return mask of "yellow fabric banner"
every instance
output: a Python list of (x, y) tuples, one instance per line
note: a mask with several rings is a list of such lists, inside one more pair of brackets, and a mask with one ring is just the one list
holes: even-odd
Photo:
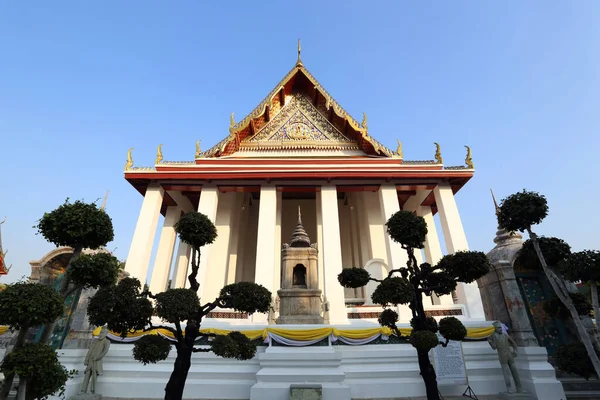
[[(345, 329), (326, 327), (311, 329), (270, 328), (259, 330), (247, 330), (239, 329), (238, 331), (245, 335), (252, 340), (261, 338), (266, 339), (269, 332), (287, 339), (298, 341), (308, 341), (312, 340), (323, 339), (332, 334), (337, 337), (341, 337), (351, 339), (365, 339), (378, 334), (389, 336), (393, 334), (390, 328), (384, 327), (375, 328), (349, 329)], [(466, 339), (475, 340), (485, 339), (491, 335), (494, 331), (494, 327), (479, 327), (477, 328), (467, 328), (467, 335)], [(159, 334), (174, 339), (174, 335), (171, 331), (158, 328), (146, 332), (140, 331), (128, 334), (126, 338), (138, 338), (148, 334)], [(201, 333), (210, 334), (225, 335), (235, 330), (228, 330), (213, 328), (201, 329)], [(409, 336), (412, 328), (399, 328), (400, 332), (402, 336)], [(96, 328), (93, 333), (94, 337), (98, 335), (101, 328)], [(119, 336), (117, 333), (111, 332), (112, 336)]]

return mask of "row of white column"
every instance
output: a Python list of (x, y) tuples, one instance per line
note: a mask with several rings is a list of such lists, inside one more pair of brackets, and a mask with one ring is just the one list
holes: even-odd
[[(319, 250), (319, 278), (329, 305), (330, 323), (344, 323), (347, 319), (343, 287), (337, 282), (337, 276), (343, 269), (337, 194), (335, 185), (324, 185), (317, 194), (317, 219)], [(274, 185), (262, 185), (260, 195), (254, 281), (270, 290), (274, 294), (279, 287), (281, 234), (281, 196)], [(126, 271), (144, 283), (146, 279), (164, 193), (163, 189), (157, 184), (148, 185), (126, 263)], [(175, 225), (182, 213), (193, 210), (190, 201), (178, 193), (169, 193), (179, 205), (167, 207), (150, 284), (150, 290), (155, 293), (166, 290), (176, 241)], [(450, 185), (440, 184), (434, 190), (447, 249), (449, 253), (469, 249)], [(207, 270), (212, 244), (202, 249), (198, 274), (201, 290), (200, 296), (203, 301), (212, 301), (218, 294), (223, 282), (228, 281), (226, 268)], [(425, 259), (434, 265), (443, 256), (430, 207), (420, 207), (422, 200), (418, 195), (410, 199), (405, 206), (423, 216), (428, 226), (428, 234), (425, 249)], [(185, 287), (190, 254), (190, 247), (180, 242), (175, 261), (171, 287)], [(220, 196), (217, 186), (203, 186), (197, 211), (208, 216), (213, 222), (217, 221), (217, 210)], [(400, 209), (395, 184), (381, 185), (379, 192), (380, 208), (385, 221)], [(483, 314), (478, 288), (474, 285), (461, 285), (457, 289), (459, 303), (465, 304), (473, 317)], [(386, 256), (390, 268), (397, 268), (406, 264), (406, 252), (385, 233)], [(230, 216), (225, 223), (219, 224), (218, 241), (230, 241)], [(442, 304), (452, 303), (448, 298), (442, 298)], [(218, 263), (226, 265), (226, 258)], [(221, 280), (219, 272), (224, 273)]]

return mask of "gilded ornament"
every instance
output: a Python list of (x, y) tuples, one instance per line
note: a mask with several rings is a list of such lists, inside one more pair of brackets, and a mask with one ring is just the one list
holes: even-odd
[(361, 123), (361, 127), (366, 130), (367, 130), (367, 117), (366, 113), (363, 112), (363, 119)]
[(298, 39), (298, 46), (297, 50), (298, 52), (297, 65), (302, 65), (301, 56), (301, 46), (300, 39)]
[(230, 123), (229, 127), (230, 131), (232, 131), (235, 125), (234, 112), (232, 112), (230, 116)]
[(131, 170), (131, 169), (133, 166), (132, 154), (133, 148), (130, 148), (127, 153), (127, 159), (124, 170), (127, 171)]
[(443, 164), (443, 159), (441, 153), (440, 146), (439, 144), (434, 142), (435, 146), (436, 146), (435, 159), (437, 164)]
[(195, 158), (200, 158), (201, 156), (201, 145), (200, 147), (201, 140), (198, 140), (196, 143), (196, 147)]
[(160, 144), (157, 149), (157, 155), (155, 161), (155, 165), (160, 164), (161, 164), (163, 159), (162, 148), (162, 146), (164, 145)]
[(397, 139), (397, 143), (398, 143), (397, 147), (396, 154), (399, 158), (403, 158), (403, 150), (401, 141)]
[(466, 150), (467, 148), (467, 153), (465, 161), (466, 166), (471, 169), (474, 169), (474, 163), (473, 165), (472, 155), (470, 147), (465, 145)]

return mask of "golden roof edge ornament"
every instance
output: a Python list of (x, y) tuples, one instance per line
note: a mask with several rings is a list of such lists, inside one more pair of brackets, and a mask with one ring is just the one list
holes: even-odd
[(467, 148), (467, 153), (465, 161), (466, 166), (471, 169), (474, 169), (474, 164), (472, 158), (472, 154), (471, 150), (469, 146), (465, 145), (466, 150)]
[(195, 158), (200, 158), (202, 154), (201, 147), (200, 142), (201, 144), (201, 140), (198, 140), (196, 143), (196, 147)]
[(436, 146), (435, 159), (436, 163), (439, 164), (443, 164), (443, 158), (442, 158), (440, 145), (436, 142), (434, 142), (435, 146)]
[(230, 132), (232, 132), (235, 126), (234, 112), (232, 112), (230, 116), (230, 121), (229, 128)]
[(397, 140), (397, 145), (396, 156), (400, 158), (403, 158), (403, 148), (402, 143), (398, 138)]
[(132, 169), (133, 165), (132, 152), (134, 149), (135, 148), (130, 148), (127, 153), (127, 159), (124, 170), (126, 171), (130, 171)]
[(155, 165), (160, 164), (162, 163), (163, 159), (162, 148), (163, 144), (159, 144), (157, 150), (157, 155), (155, 161)]
[(365, 112), (363, 112), (363, 119), (361, 123), (361, 127), (366, 130), (368, 129), (367, 120), (367, 116)]

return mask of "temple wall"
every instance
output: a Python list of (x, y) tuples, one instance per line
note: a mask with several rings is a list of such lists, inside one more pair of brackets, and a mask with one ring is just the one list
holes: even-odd
[[(325, 399), (347, 400), (354, 399), (394, 399), (425, 396), (425, 388), (421, 377), (414, 348), (408, 344), (384, 344), (356, 346), (266, 347), (259, 348), (256, 357), (247, 361), (220, 358), (211, 353), (194, 353), (191, 367), (184, 391), (183, 399), (223, 399), (268, 400), (288, 398), (290, 383), (315, 382), (323, 385)], [(173, 367), (176, 351), (171, 351), (169, 358), (156, 364), (144, 365), (134, 360), (131, 354), (133, 345), (128, 344), (113, 344), (104, 360), (104, 374), (98, 378), (97, 392), (105, 398), (159, 399), (164, 397), (164, 388)], [(565, 396), (561, 383), (556, 379), (555, 369), (547, 362), (546, 350), (541, 347), (521, 347), (516, 362), (525, 390), (544, 400), (563, 400)], [(478, 342), (464, 342), (462, 346), (470, 385), (477, 396), (494, 395), (506, 390), (497, 354), (486, 341)], [(66, 398), (77, 393), (81, 386), (85, 350), (61, 350), (60, 361), (69, 369), (76, 369), (81, 372), (66, 383)], [(439, 386), (442, 396), (459, 396), (466, 390), (466, 385)], [(325, 391), (345, 388), (345, 396), (333, 396)]]

